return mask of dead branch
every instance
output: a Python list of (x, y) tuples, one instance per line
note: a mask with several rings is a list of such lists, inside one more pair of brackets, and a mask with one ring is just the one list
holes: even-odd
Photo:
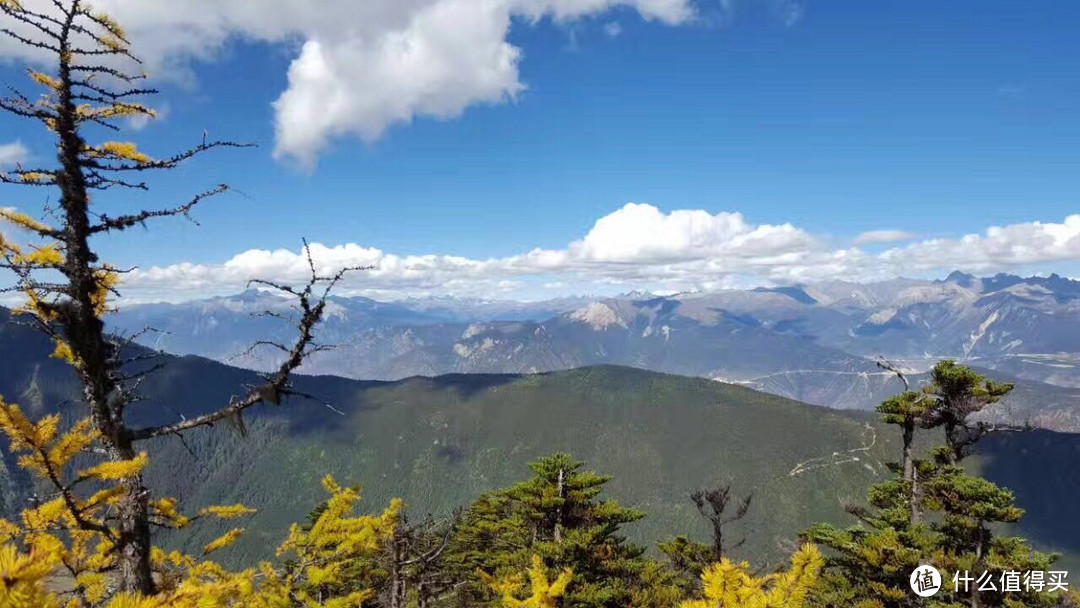
[(100, 223), (90, 227), (90, 233), (95, 234), (115, 230), (123, 230), (143, 223), (149, 219), (182, 215), (197, 224), (189, 215), (193, 208), (207, 198), (221, 194), (229, 190), (228, 184), (221, 184), (214, 188), (197, 194), (188, 203), (174, 208), (154, 211), (145, 211), (135, 214), (122, 216), (115, 218), (109, 218), (103, 214), (100, 218)]
[(356, 268), (345, 268), (330, 276), (321, 276), (316, 273), (309, 245), (305, 239), (304, 246), (309, 266), (312, 270), (311, 277), (303, 289), (264, 280), (255, 280), (251, 282), (271, 287), (294, 296), (298, 299), (301, 316), (297, 324), (298, 336), (293, 346), (286, 349), (283, 345), (268, 341), (259, 342), (286, 350), (286, 358), (271, 375), (266, 376), (266, 383), (252, 388), (243, 397), (235, 398), (227, 405), (217, 411), (166, 425), (133, 430), (131, 436), (134, 441), (140, 441), (163, 435), (179, 433), (202, 426), (211, 426), (222, 420), (234, 421), (242, 426), (242, 412), (255, 404), (267, 402), (278, 405), (284, 396), (299, 395), (291, 387), (291, 375), (319, 348), (314, 339), (314, 329), (323, 316), (328, 298), (332, 291), (347, 273), (357, 270)]

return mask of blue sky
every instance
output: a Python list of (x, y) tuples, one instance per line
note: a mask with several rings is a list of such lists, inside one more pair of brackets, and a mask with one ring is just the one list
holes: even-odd
[[(147, 152), (163, 154), (210, 134), (260, 144), (258, 149), (215, 153), (158, 182), (144, 199), (109, 198), (101, 203), (111, 209), (172, 204), (204, 186), (226, 181), (243, 193), (209, 202), (195, 214), (201, 226), (171, 220), (99, 243), (107, 258), (163, 267), (184, 261), (213, 267), (247, 250), (296, 249), (302, 236), (330, 247), (352, 243), (401, 256), (431, 254), (480, 260), (511, 258), (537, 248), (563, 253), (626, 203), (649, 203), (665, 214), (678, 210), (741, 213), (748, 227), (790, 225), (813, 240), (816, 254), (846, 250), (864, 231), (906, 231), (908, 239), (860, 246), (866, 256), (936, 238), (948, 240), (996, 226), (1039, 222), (1059, 224), (1080, 211), (1075, 194), (1080, 190), (1080, 74), (1076, 69), (1080, 5), (1067, 1), (900, 2), (743, 0), (695, 2), (691, 18), (660, 18), (633, 1), (553, 19), (551, 12), (535, 22), (516, 14), (504, 41), (521, 53), (515, 64), (520, 92), (464, 102), (448, 118), (413, 108), (410, 122), (393, 121), (376, 137), (340, 125), (306, 165), (287, 155), (275, 158), (275, 101), (290, 87), (290, 68), (317, 31), (217, 34), (211, 55), (180, 48), (154, 51), (165, 117), (133, 135)], [(600, 283), (615, 287), (705, 288), (742, 283), (827, 279), (810, 272), (761, 270), (758, 262), (712, 270), (701, 284), (650, 271), (621, 280), (578, 259), (542, 272), (499, 271), (498, 281), (524, 282), (506, 293), (587, 289)], [(1049, 255), (993, 260), (995, 246), (955, 265), (977, 270), (1055, 271), (1080, 277), (1079, 243), (1058, 243)], [(48, 159), (51, 144), (22, 123), (3, 118), (0, 143), (20, 141), (31, 159)], [(589, 261), (660, 266), (688, 261), (678, 252), (648, 258), (661, 244), (621, 259), (597, 252)], [(700, 265), (730, 250), (690, 238)], [(27, 193), (5, 189), (3, 204), (32, 209)], [(949, 269), (919, 263), (913, 274), (944, 275)], [(881, 278), (907, 265), (895, 263), (857, 279)], [(3, 81), (20, 81), (16, 59), (2, 70)], [(776, 255), (800, 255), (801, 243)], [(438, 281), (413, 288), (438, 292)], [(490, 283), (477, 283), (464, 291), (473, 294)]]

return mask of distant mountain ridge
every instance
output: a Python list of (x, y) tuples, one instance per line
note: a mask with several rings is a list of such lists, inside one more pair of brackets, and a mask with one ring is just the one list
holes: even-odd
[[(1053, 424), (1080, 427), (1080, 404), (1071, 415), (1066, 404), (1080, 393), (1080, 282), (1058, 276), (1025, 278), (1004, 274), (983, 278), (956, 272), (941, 280), (900, 279), (870, 284), (838, 282), (662, 296), (635, 294), (609, 298), (568, 298), (537, 303), (431, 298), (382, 303), (365, 298), (334, 298), (321, 338), (340, 347), (313, 360), (303, 371), (362, 379), (394, 380), (411, 376), (453, 373), (531, 373), (602, 364), (615, 364), (723, 380), (817, 404), (843, 408), (867, 408), (900, 387), (894, 376), (877, 368), (873, 360), (881, 354), (918, 374), (946, 356), (1029, 382), (1054, 384), (1066, 391), (1050, 391), (1061, 406)], [(179, 354), (197, 354), (258, 370), (274, 363), (268, 352), (235, 357), (257, 338), (284, 337), (288, 327), (271, 318), (250, 316), (263, 308), (287, 310), (290, 302), (257, 291), (238, 296), (182, 304), (127, 307), (110, 321), (120, 331), (133, 332), (150, 325), (169, 332), (145, 343)]]

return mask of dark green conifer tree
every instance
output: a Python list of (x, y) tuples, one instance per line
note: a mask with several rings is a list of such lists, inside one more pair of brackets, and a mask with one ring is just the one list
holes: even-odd
[[(471, 579), (459, 593), (461, 605), (497, 605), (490, 591), (472, 575), (477, 569), (498, 577), (524, 571), (534, 555), (539, 556), (554, 575), (565, 568), (573, 569), (573, 580), (563, 600), (566, 607), (618, 607), (647, 605), (645, 595), (664, 597), (655, 587), (658, 580), (667, 577), (643, 557), (644, 549), (626, 541), (620, 528), (645, 516), (641, 512), (600, 497), (604, 485), (612, 478), (583, 469), (584, 464), (561, 452), (530, 463), (533, 476), (506, 489), (483, 495), (466, 511), (452, 541), (449, 560), (463, 576)], [(646, 578), (652, 588), (645, 594)]]
[[(805, 537), (832, 550), (826, 572), (814, 593), (815, 605), (864, 608), (972, 606), (1052, 606), (1061, 598), (1027, 590), (1003, 592), (1002, 574), (1006, 572), (1049, 571), (1055, 557), (1034, 551), (1024, 539), (995, 534), (1002, 524), (1017, 522), (1024, 512), (1015, 505), (1012, 493), (966, 471), (961, 465), (979, 440), (995, 430), (1020, 430), (997, 428), (983, 421), (977, 414), (1009, 393), (1013, 385), (992, 382), (973, 370), (946, 359), (933, 367), (930, 383), (921, 390), (908, 390), (885, 401), (877, 408), (886, 423), (900, 426), (903, 442), (902, 460), (891, 467), (896, 476), (870, 488), (869, 507), (851, 506), (847, 509), (861, 521), (859, 525), (843, 530), (823, 523), (806, 530)], [(921, 564), (933, 564), (943, 574), (942, 590), (931, 598), (919, 598), (909, 588), (910, 573)], [(916, 458), (916, 430), (944, 433), (945, 444), (932, 449), (929, 458)], [(960, 583), (958, 589), (951, 577), (958, 572), (977, 577), (987, 572), (998, 591), (980, 592), (977, 585)]]

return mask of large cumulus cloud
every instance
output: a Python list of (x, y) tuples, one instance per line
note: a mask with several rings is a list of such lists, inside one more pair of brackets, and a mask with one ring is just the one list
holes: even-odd
[[(297, 52), (288, 70), (288, 85), (275, 102), (276, 154), (310, 166), (335, 137), (354, 136), (369, 140), (379, 138), (388, 127), (420, 117), (452, 118), (474, 104), (497, 103), (515, 98), (525, 87), (518, 74), (523, 52), (506, 40), (513, 20), (535, 21), (546, 18), (568, 21), (601, 14), (617, 7), (633, 9), (644, 19), (672, 25), (688, 22), (695, 15), (692, 0), (317, 0), (186, 0), (181, 3), (140, 0), (96, 0), (94, 4), (116, 17), (126, 28), (136, 50), (145, 58), (152, 73), (179, 78), (189, 76), (191, 59), (212, 60), (230, 37), (293, 44)], [(40, 51), (0, 37), (0, 56), (40, 60)], [(41, 11), (54, 11), (51, 0), (23, 0), (27, 6)], [(33, 37), (32, 29), (21, 33)]]

